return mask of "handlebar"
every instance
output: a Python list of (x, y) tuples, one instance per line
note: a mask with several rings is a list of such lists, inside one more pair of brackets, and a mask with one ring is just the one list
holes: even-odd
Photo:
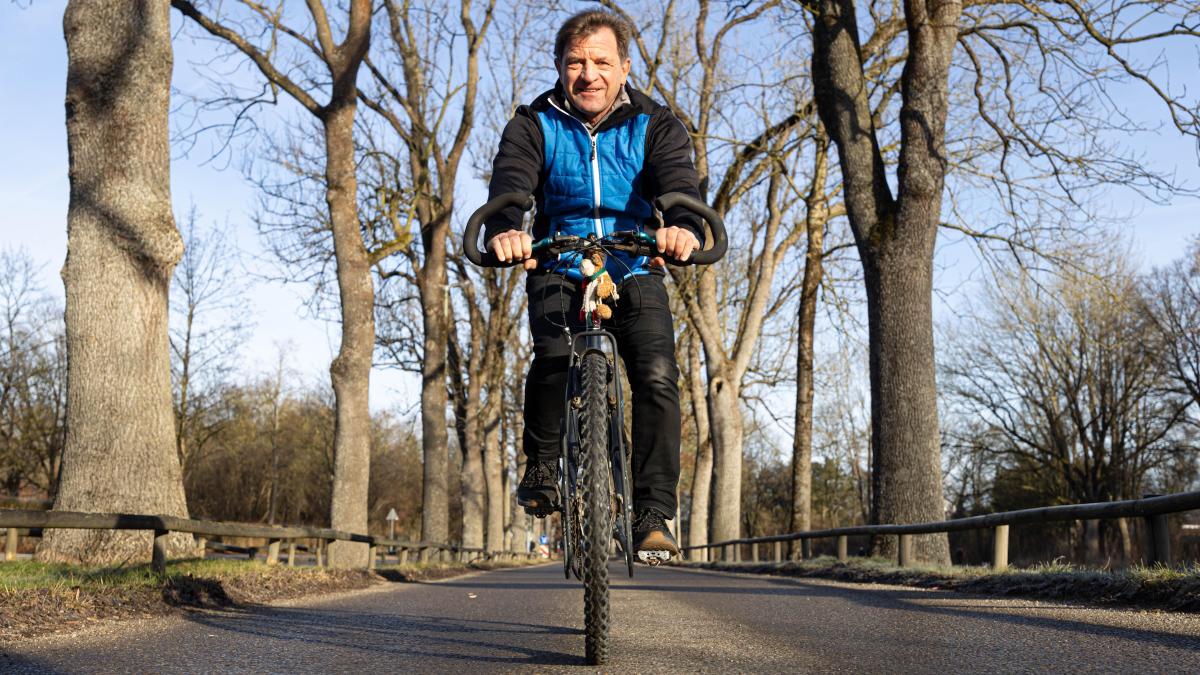
[[(463, 237), (463, 252), (473, 264), (483, 267), (509, 267), (520, 261), (500, 262), (493, 251), (479, 249), (479, 232), (483, 222), (507, 208), (517, 205), (527, 212), (534, 204), (531, 196), (518, 193), (507, 193), (490, 200), (473, 213), (468, 220)], [(722, 217), (700, 200), (682, 193), (675, 192), (661, 195), (653, 203), (663, 213), (672, 208), (679, 206), (698, 215), (708, 223), (713, 239), (713, 245), (711, 249), (695, 251), (687, 262), (680, 262), (668, 256), (662, 256), (669, 262), (676, 265), (695, 264), (712, 264), (721, 259), (727, 251), (727, 236)], [(553, 238), (548, 238), (534, 245), (535, 255), (547, 246)], [(643, 245), (652, 246), (654, 242), (650, 241)], [(643, 232), (641, 237), (648, 238)]]
[(532, 208), (534, 201), (532, 196), (519, 193), (507, 193), (498, 196), (489, 201), (473, 213), (468, 220), (463, 237), (463, 244), (464, 254), (474, 265), (482, 267), (505, 267), (514, 265), (518, 262), (502, 263), (491, 250), (481, 251), (478, 246), (479, 231), (484, 221), (505, 209), (514, 206), (520, 207), (524, 212)]
[(659, 196), (655, 201), (656, 208), (663, 213), (676, 206), (680, 206), (704, 219), (708, 224), (713, 237), (713, 245), (711, 249), (695, 251), (688, 262), (693, 264), (704, 265), (712, 264), (720, 260), (727, 251), (727, 236), (723, 220), (718, 213), (702, 201), (683, 193), (673, 192)]

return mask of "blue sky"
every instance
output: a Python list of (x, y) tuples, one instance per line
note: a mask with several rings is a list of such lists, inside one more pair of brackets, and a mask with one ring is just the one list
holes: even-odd
[[(63, 2), (38, 0), (25, 10), (7, 2), (0, 6), (0, 90), (5, 94), (0, 110), (0, 226), (0, 246), (23, 248), (42, 265), (42, 286), (61, 298), (62, 285), (58, 275), (66, 250), (67, 177), (63, 100), (66, 66), (61, 26)], [(243, 369), (246, 375), (269, 371), (280, 343), (292, 344), (294, 370), (311, 382), (323, 381), (338, 338), (337, 326), (304, 316), (305, 286), (266, 282), (246, 274), (246, 283), (252, 303), (245, 311), (256, 327), (243, 349)], [(195, 202), (206, 222), (228, 222), (247, 261), (263, 258), (262, 245), (250, 218), (254, 208), (254, 194), (234, 162), (226, 169), (203, 164), (204, 152), (177, 158), (172, 167), (172, 192), (178, 218)], [(1181, 255), (1190, 239), (1200, 235), (1200, 206), (1195, 199), (1177, 199), (1168, 205), (1156, 205), (1116, 189), (1106, 196), (1114, 212), (1131, 214), (1119, 229), (1130, 234), (1144, 266), (1163, 264)], [(1194, 140), (1181, 139), (1172, 129), (1133, 138), (1157, 168), (1174, 171), (1192, 186), (1200, 186)], [(372, 408), (410, 410), (416, 399), (416, 378), (393, 371), (377, 369), (372, 381)], [(939, 286), (945, 289), (960, 287), (957, 281), (974, 275), (976, 256), (945, 239), (939, 254)], [(174, 87), (187, 90), (204, 88), (188, 63), (203, 56), (202, 49), (186, 40), (176, 40)], [(1146, 98), (1145, 116), (1153, 120), (1162, 113)], [(1195, 66), (1195, 54), (1183, 53), (1169, 56)], [(481, 200), (473, 189), (464, 201), (473, 205)]]
[[(42, 267), (42, 287), (60, 299), (64, 292), (58, 273), (66, 255), (66, 217), (68, 200), (67, 155), (63, 102), (66, 71), (66, 54), (61, 25), (64, 3), (40, 0), (23, 10), (9, 4), (0, 5), (0, 86), (5, 103), (0, 109), (0, 222), (0, 247), (25, 249)], [(293, 352), (292, 368), (309, 383), (327, 380), (328, 366), (338, 345), (338, 325), (306, 317), (303, 302), (307, 287), (266, 282), (246, 274), (246, 285), (251, 303), (245, 312), (256, 328), (242, 350), (243, 372), (250, 375), (271, 371), (279, 345), (288, 345)], [(177, 221), (185, 217), (192, 202), (201, 211), (203, 224), (227, 222), (249, 267), (265, 257), (262, 245), (250, 217), (254, 208), (254, 193), (241, 174), (237, 160), (224, 170), (204, 163), (203, 144), (192, 156), (173, 159), (171, 181)], [(392, 370), (378, 369), (372, 374), (372, 409), (397, 408), (406, 412), (416, 400), (415, 378)], [(174, 87), (187, 90), (203, 88), (188, 62), (201, 56), (189, 40), (176, 40)], [(178, 26), (179, 16), (173, 11), (173, 24)]]

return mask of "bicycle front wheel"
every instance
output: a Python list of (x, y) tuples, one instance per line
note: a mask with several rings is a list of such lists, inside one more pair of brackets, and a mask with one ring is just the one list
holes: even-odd
[(609, 619), (609, 597), (608, 554), (612, 531), (611, 473), (608, 462), (609, 448), (609, 427), (608, 384), (610, 371), (607, 357), (601, 352), (589, 352), (583, 356), (580, 375), (579, 426), (580, 446), (579, 493), (582, 504), (580, 547), (575, 553), (580, 556), (584, 582), (585, 650), (587, 662), (592, 665), (605, 664), (608, 655)]

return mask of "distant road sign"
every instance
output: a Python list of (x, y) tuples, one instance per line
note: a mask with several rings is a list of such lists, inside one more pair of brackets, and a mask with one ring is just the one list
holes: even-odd
[(398, 515), (394, 508), (391, 508), (388, 513), (386, 517), (386, 521), (394, 521), (398, 520)]

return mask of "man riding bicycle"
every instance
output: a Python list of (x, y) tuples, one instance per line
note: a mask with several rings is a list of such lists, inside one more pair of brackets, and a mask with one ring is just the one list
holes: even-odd
[(632, 447), (633, 453), (634, 551), (679, 551), (666, 523), (676, 513), (681, 425), (673, 326), (665, 284), (664, 256), (685, 262), (700, 245), (702, 220), (680, 207), (663, 214), (665, 226), (658, 229), (651, 202), (655, 196), (677, 191), (700, 199), (688, 133), (668, 108), (625, 86), (631, 63), (629, 56), (630, 27), (614, 14), (593, 9), (570, 17), (557, 32), (555, 46), (557, 86), (517, 110), (505, 128), (493, 166), (488, 198), (509, 193), (532, 194), (538, 206), (531, 234), (521, 231), (522, 210), (513, 206), (485, 223), (485, 246), (504, 262), (524, 260), (534, 357), (526, 379), (523, 448), (528, 462), (516, 496), (529, 514), (547, 515), (558, 505), (558, 444), (570, 351), (561, 326), (564, 316), (573, 332), (585, 329), (580, 310), (583, 278), (577, 260), (570, 263), (564, 276), (549, 271), (563, 268), (562, 260), (539, 264), (532, 257), (532, 240), (558, 234), (585, 236), (632, 230), (653, 231), (660, 257), (634, 257), (615, 252), (604, 265), (618, 285), (619, 303), (609, 330), (616, 336), (633, 395)]

